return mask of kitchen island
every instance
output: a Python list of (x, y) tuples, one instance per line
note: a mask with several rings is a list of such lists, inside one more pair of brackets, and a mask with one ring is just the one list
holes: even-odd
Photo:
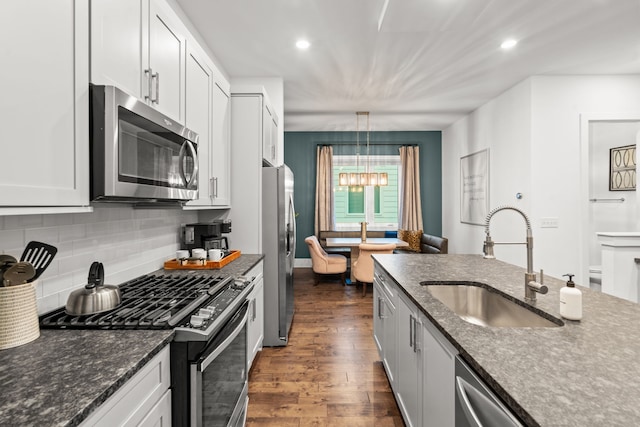
[[(0, 425), (23, 426), (78, 426), (115, 393), (171, 342), (174, 334), (173, 329), (153, 330), (115, 330), (41, 329), (41, 336), (33, 342), (17, 347), (0, 351), (0, 383), (2, 387), (0, 406)], [(169, 271), (159, 270), (152, 273), (189, 274), (209, 274), (223, 277), (238, 276), (246, 273), (261, 260), (263, 255), (241, 255), (241, 257), (219, 270), (189, 270)]]
[[(486, 260), (478, 255), (444, 255), (395, 254), (374, 256), (377, 266), (393, 278), (401, 292), (405, 294), (457, 350), (462, 357), (525, 424), (531, 426), (619, 426), (640, 425), (640, 341), (640, 305), (579, 286), (583, 294), (583, 319), (579, 321), (564, 320), (564, 326), (551, 328), (531, 328), (482, 327), (464, 321), (433, 296), (421, 282), (478, 282), (493, 287), (524, 304), (524, 269), (496, 260)], [(565, 282), (545, 276), (545, 284), (550, 289), (546, 295), (537, 295), (536, 308), (559, 320), (559, 292)]]

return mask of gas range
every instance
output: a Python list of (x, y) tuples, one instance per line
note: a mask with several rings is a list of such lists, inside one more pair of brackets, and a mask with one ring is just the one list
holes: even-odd
[(105, 312), (88, 315), (75, 316), (67, 314), (63, 307), (42, 316), (39, 323), (42, 328), (59, 329), (174, 329), (176, 333), (174, 341), (207, 341), (244, 300), (251, 290), (251, 279), (244, 277), (220, 277), (193, 274), (185, 275), (157, 274), (147, 274), (120, 285), (121, 303), (117, 308)]

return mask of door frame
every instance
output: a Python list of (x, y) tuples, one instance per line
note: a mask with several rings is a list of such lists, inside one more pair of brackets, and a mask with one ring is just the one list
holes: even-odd
[(580, 113), (580, 162), (581, 168), (580, 173), (581, 211), (580, 256), (580, 271), (583, 278), (582, 282), (588, 286), (590, 282), (589, 267), (589, 243), (592, 236), (589, 235), (590, 212), (589, 175), (590, 137), (589, 127), (592, 122), (621, 122), (640, 121), (640, 111), (632, 111), (628, 112), (618, 112)]

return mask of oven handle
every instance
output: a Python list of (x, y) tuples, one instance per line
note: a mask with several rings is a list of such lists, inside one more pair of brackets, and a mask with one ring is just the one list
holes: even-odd
[(234, 328), (227, 338), (218, 345), (216, 349), (198, 363), (201, 371), (204, 371), (215, 358), (224, 351), (235, 338), (239, 335), (246, 324), (248, 319), (248, 315), (247, 302), (239, 309), (239, 313), (243, 312), (242, 317), (233, 318), (228, 325), (226, 325), (220, 333), (224, 333), (227, 328)]

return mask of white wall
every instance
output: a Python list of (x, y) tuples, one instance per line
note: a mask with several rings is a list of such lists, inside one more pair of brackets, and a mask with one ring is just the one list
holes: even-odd
[[(484, 226), (466, 224), (460, 223), (460, 157), (489, 147), (490, 161), (490, 184), (489, 199), (490, 209), (502, 205), (513, 205), (528, 213), (530, 206), (530, 190), (531, 186), (530, 161), (530, 81), (526, 80), (443, 131), (442, 139), (443, 199), (443, 235), (449, 238), (449, 252), (482, 254), (482, 243), (484, 239)], [(525, 241), (526, 231), (524, 220), (514, 211), (505, 211), (496, 214), (491, 225), (492, 238), (496, 241)], [(500, 259), (520, 265), (526, 259), (524, 246), (520, 247), (495, 246), (495, 254)], [(526, 196), (519, 201), (514, 197), (519, 191)]]
[[(485, 148), (490, 148), (490, 204), (492, 208), (502, 204), (512, 204), (524, 210), (531, 218), (534, 238), (534, 268), (556, 277), (568, 272), (576, 273), (578, 283), (588, 284), (581, 276), (582, 219), (585, 214), (581, 197), (580, 114), (587, 112), (620, 112), (640, 110), (640, 76), (535, 76), (522, 82), (443, 131), (443, 171), (449, 171), (443, 181), (443, 234), (450, 238), (450, 252), (455, 253), (480, 253), (484, 236), (482, 227), (459, 223), (459, 160), (461, 156)], [(491, 229), (495, 241), (524, 240), (524, 227), (514, 213), (506, 211), (493, 217)], [(526, 263), (524, 247), (500, 246), (495, 249), (497, 258), (524, 267)], [(558, 218), (558, 228), (540, 228), (541, 218)], [(523, 192), (524, 198), (519, 201), (514, 198), (516, 192)], [(514, 226), (506, 229), (505, 222)]]
[(180, 225), (197, 221), (196, 211), (183, 211), (176, 209), (135, 209), (123, 206), (94, 207), (94, 213), (45, 215), (0, 216), (0, 253), (9, 254), (19, 259), (26, 244), (33, 240), (51, 244), (59, 249), (55, 258), (38, 282), (36, 289), (39, 315), (64, 305), (70, 292), (86, 284), (89, 268), (93, 261), (103, 262), (105, 269), (105, 283), (118, 284), (163, 267), (164, 261), (175, 256), (175, 250), (180, 247), (179, 231)]

